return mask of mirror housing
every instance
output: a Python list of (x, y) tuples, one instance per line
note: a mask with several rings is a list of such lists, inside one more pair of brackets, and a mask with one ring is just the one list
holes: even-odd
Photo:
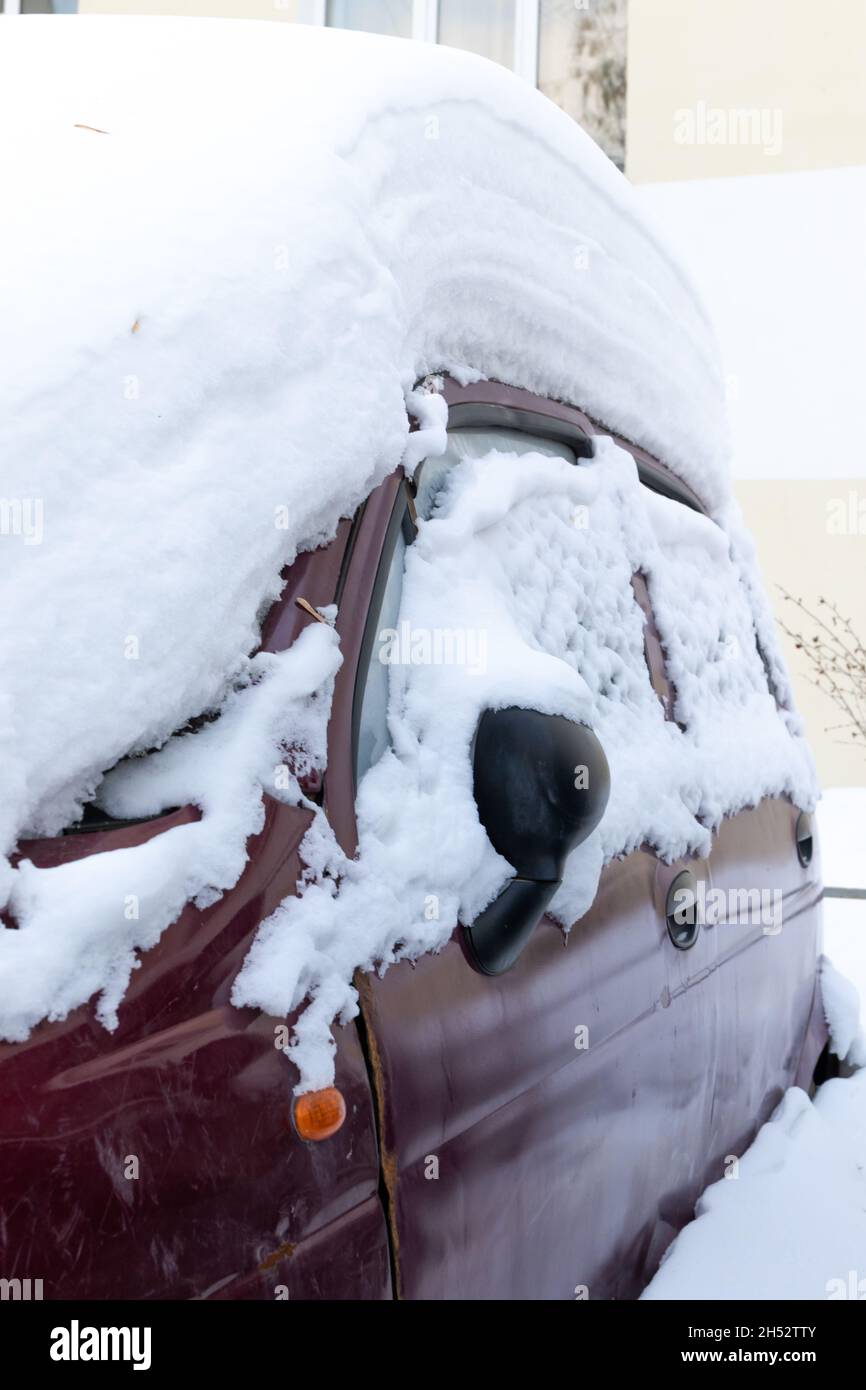
[(494, 848), (515, 868), (517, 875), (464, 932), (474, 964), (485, 974), (501, 974), (514, 964), (560, 884), (567, 856), (597, 828), (609, 799), (610, 779), (608, 763), (599, 740), (589, 728), (564, 717), (514, 707), (501, 710), (486, 710), (479, 721), (473, 752), (474, 793), (480, 820)]

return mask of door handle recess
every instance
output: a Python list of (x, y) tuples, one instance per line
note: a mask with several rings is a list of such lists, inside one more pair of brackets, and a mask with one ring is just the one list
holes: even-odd
[(689, 950), (697, 941), (700, 926), (698, 908), (698, 883), (695, 875), (690, 869), (684, 869), (674, 878), (667, 891), (665, 907), (667, 930), (673, 945), (680, 950)]

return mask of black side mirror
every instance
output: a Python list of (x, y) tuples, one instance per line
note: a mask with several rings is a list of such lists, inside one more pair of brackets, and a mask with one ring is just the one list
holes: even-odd
[(601, 744), (591, 729), (563, 717), (517, 708), (483, 712), (476, 734), (473, 758), (474, 793), (480, 819), (494, 848), (515, 867), (517, 875), (465, 931), (469, 951), (481, 972), (492, 975), (502, 974), (515, 963), (560, 883), (567, 855), (591, 834), (601, 819), (609, 797), (610, 779), (608, 763)]

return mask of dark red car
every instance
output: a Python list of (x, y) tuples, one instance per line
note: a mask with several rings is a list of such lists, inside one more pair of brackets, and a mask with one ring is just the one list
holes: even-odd
[[(8, 1280), (41, 1280), (44, 1298), (470, 1299), (633, 1298), (643, 1289), (706, 1184), (722, 1176), (727, 1155), (741, 1154), (791, 1084), (808, 1087), (827, 1039), (816, 970), (821, 887), (808, 818), (786, 800), (768, 800), (723, 822), (707, 860), (665, 864), (646, 847), (607, 865), (592, 907), (564, 950), (561, 928), (544, 916), (500, 974), (487, 971), (482, 946), (461, 928), (443, 951), (357, 980), (363, 1009), (356, 1023), (337, 1030), (336, 1088), (345, 1102), (345, 1120), (325, 1139), (302, 1138), (291, 1092), (297, 1074), (274, 1044), (276, 1019), (230, 1006), (230, 991), (258, 926), (297, 885), (301, 842), (311, 813), (271, 801), (238, 885), (205, 911), (189, 904), (134, 973), (115, 1033), (104, 1032), (89, 1007), (37, 1028), (26, 1043), (0, 1046), (0, 1273)], [(412, 537), (413, 487), (399, 470), (379, 486), (329, 546), (299, 557), (263, 629), (265, 649), (288, 648), (316, 608), (336, 602), (344, 663), (336, 681), (324, 785), (312, 786), (344, 851), (356, 849), (355, 798), (366, 675), (388, 576)], [(449, 428), (517, 431), (585, 451), (600, 428), (577, 410), (490, 382), (462, 387), (448, 381)], [(771, 939), (749, 920), (716, 929), (671, 914), (671, 887), (685, 871), (715, 885), (769, 885), (783, 892), (786, 930)], [(43, 867), (145, 841), (198, 812), (184, 807), (147, 823), (113, 824), (97, 818), (59, 838), (20, 844), (19, 853)], [(649, 675), (670, 719), (674, 703), (645, 585), (635, 578), (635, 600), (644, 608)], [(644, 486), (700, 510), (700, 499), (646, 452), (630, 446)], [(322, 1129), (339, 1124), (339, 1098), (325, 1096)], [(589, 1021), (595, 1038), (588, 1050), (573, 1042), (577, 1026)]]

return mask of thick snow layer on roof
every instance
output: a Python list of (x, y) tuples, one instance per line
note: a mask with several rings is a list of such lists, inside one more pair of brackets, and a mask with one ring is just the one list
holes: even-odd
[[(450, 367), (496, 377), (575, 402), (654, 450), (714, 501), (724, 492), (725, 437), (715, 350), (700, 311), (673, 260), (642, 224), (627, 183), (569, 118), (498, 66), (453, 50), (361, 35), (256, 23), (87, 16), (4, 24), (0, 46), (0, 116), (8, 133), (0, 157), (5, 213), (0, 231), (0, 459), (3, 494), (40, 533), (41, 545), (3, 537), (2, 586), (16, 597), (4, 633), (0, 850), (8, 849), (18, 829), (57, 830), (103, 768), (132, 746), (149, 747), (223, 694), (227, 676), (255, 644), (256, 621), (295, 550), (327, 534), (401, 458), (407, 431), (403, 391), (428, 369)], [(126, 659), (127, 638), (138, 639), (138, 660)], [(289, 527), (274, 527), (279, 507), (288, 509)]]
[[(721, 381), (711, 335), (687, 282), (638, 214), (627, 183), (569, 118), (497, 66), (455, 51), (351, 34), (254, 23), (83, 17), (0, 23), (0, 118), (14, 135), (0, 150), (7, 214), (0, 225), (0, 501), (0, 672), (0, 856), (24, 833), (57, 833), (124, 755), (160, 746), (192, 717), (223, 705), (220, 723), (108, 778), (99, 797), (118, 814), (144, 814), (186, 798), (202, 806), (203, 818), (142, 847), (47, 871), (0, 861), (0, 902), (9, 896), (20, 930), (0, 930), (0, 1035), (20, 1039), (40, 1016), (58, 1016), (98, 992), (109, 1025), (138, 951), (152, 944), (190, 897), (204, 904), (235, 881), (261, 814), (260, 791), (288, 739), (319, 764), (337, 646), (329, 629), (273, 660), (253, 658), (260, 623), (294, 554), (324, 540), (385, 474), (443, 444), (441, 411), (409, 443), (406, 395), (429, 370), (499, 379), (572, 402), (654, 452), (696, 488), (729, 535), (698, 518), (684, 531), (650, 503), (623, 526), (636, 486), (633, 466), (613, 446), (589, 469), (531, 467), (521, 482), (499, 463), (470, 472), (461, 543), (473, 547), (473, 528), (509, 539), (509, 512), (533, 495), (545, 503), (523, 521), (526, 547), (543, 547), (574, 490), (598, 504), (597, 556), (611, 583), (599, 587), (600, 640), (558, 662), (533, 578), (548, 582), (537, 563), (522, 576), (521, 622), (487, 610), (491, 637), (501, 637), (499, 696), (540, 699), (539, 671), (548, 672), (547, 702), (577, 715), (651, 722), (661, 745), (674, 739), (643, 686), (638, 616), (611, 587), (628, 555), (646, 557), (661, 609), (670, 608), (671, 667), (695, 730), (733, 693), (729, 750), (748, 710), (756, 759), (682, 757), (656, 828), (663, 853), (703, 844), (718, 817), (773, 791), (811, 800), (811, 772), (793, 714), (780, 716), (758, 679), (748, 607), (783, 695), (768, 618), (728, 493)], [(351, 971), (434, 947), (509, 871), (479, 839), (464, 736), (449, 751), (434, 807), (425, 759), (413, 747), (431, 691), (420, 684), (412, 717), (393, 707), (411, 813), (475, 826), (465, 843), (480, 868), (468, 901), (459, 882), (442, 885), (438, 927), (419, 926), (413, 905), (374, 869), (388, 828), (377, 821), (375, 786), (360, 807), (371, 850), (352, 866), (342, 863), (319, 813), (304, 852), (315, 879), (277, 957), (282, 977), (265, 979), (270, 922), (238, 983), (236, 999), (278, 1008), (313, 995), (297, 1057), (305, 1086), (328, 1078), (330, 1020), (352, 1015)], [(604, 856), (639, 842), (645, 830), (622, 797), (564, 888), (563, 914), (583, 908)], [(676, 626), (682, 591), (661, 564), (666, 549), (694, 579), (702, 657)], [(338, 876), (380, 896), (353, 932), (336, 933), (334, 887)], [(725, 615), (707, 573), (729, 550), (738, 603)], [(750, 657), (737, 676), (720, 667), (731, 635)], [(117, 922), (121, 889), (141, 904), (140, 918)], [(479, 685), (462, 711), (468, 729)], [(599, 704), (608, 678), (617, 698)]]

